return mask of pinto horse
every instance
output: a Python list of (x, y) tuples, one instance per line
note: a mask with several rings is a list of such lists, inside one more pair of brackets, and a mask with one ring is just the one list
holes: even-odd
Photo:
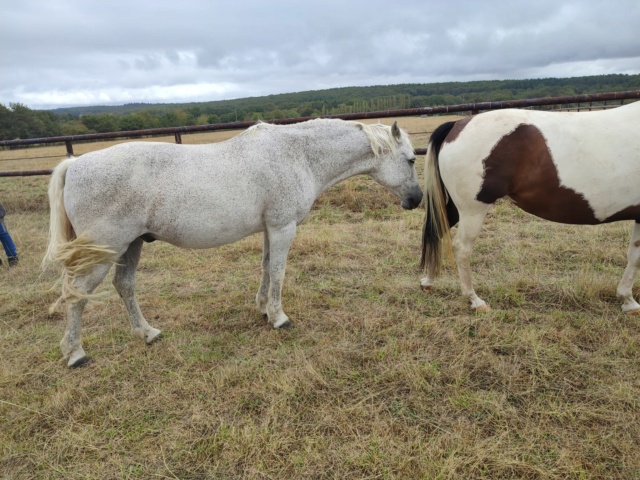
[(336, 183), (357, 174), (367, 174), (401, 198), (401, 205), (406, 209), (416, 208), (423, 197), (414, 166), (415, 154), (408, 135), (397, 126), (371, 125), (332, 119), (318, 119), (287, 126), (257, 124), (227, 142), (203, 145), (181, 145), (143, 142), (125, 143), (63, 161), (54, 170), (49, 187), (50, 215), (49, 246), (43, 263), (54, 261), (64, 265), (62, 295), (58, 301), (67, 300), (67, 328), (60, 344), (63, 356), (71, 368), (87, 362), (81, 339), (81, 320), (85, 306), (114, 263), (116, 267), (113, 283), (125, 305), (134, 333), (150, 344), (161, 333), (145, 320), (135, 296), (135, 274), (144, 241), (160, 240), (184, 248), (208, 248), (230, 243), (255, 233), (264, 232), (261, 285), (256, 296), (257, 307), (277, 329), (292, 325), (281, 305), (281, 293), (288, 253), (298, 225), (306, 217), (319, 194)]
[(640, 101), (625, 106), (594, 112), (566, 113), (511, 109), (488, 112), (439, 126), (432, 134), (427, 151), (425, 170), (427, 212), (423, 234), (421, 263), (428, 275), (420, 280), (423, 290), (430, 291), (442, 263), (442, 240), (448, 239), (451, 227), (458, 223), (458, 230), (452, 244), (463, 293), (470, 300), (473, 310), (486, 310), (488, 306), (475, 292), (472, 284), (470, 262), (473, 244), (480, 232), (483, 221), (491, 206), (500, 198), (509, 198), (522, 210), (544, 219), (560, 223), (592, 225), (632, 219), (635, 223), (627, 254), (627, 265), (616, 292), (623, 302), (622, 310), (629, 313), (640, 313), (640, 305), (634, 300), (632, 292), (634, 277), (640, 261)]

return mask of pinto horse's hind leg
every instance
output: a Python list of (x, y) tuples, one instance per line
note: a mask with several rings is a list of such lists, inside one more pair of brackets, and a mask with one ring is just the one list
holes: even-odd
[(458, 226), (458, 230), (452, 244), (460, 278), (463, 295), (468, 297), (471, 303), (471, 307), (476, 311), (481, 311), (488, 310), (489, 306), (475, 293), (472, 283), (472, 277), (470, 263), (473, 245), (480, 233), (484, 219), (491, 205), (482, 204), (471, 214), (465, 214), (461, 211), (460, 221)]
[(161, 333), (161, 331), (150, 326), (145, 319), (141, 311), (137, 300), (135, 296), (135, 278), (136, 270), (140, 258), (143, 240), (140, 237), (131, 243), (127, 250), (117, 262), (116, 267), (113, 284), (124, 303), (129, 317), (134, 334), (142, 339), (148, 344), (152, 343)]
[[(87, 299), (82, 299), (76, 302), (67, 302), (67, 325), (66, 330), (60, 344), (63, 358), (68, 359), (67, 365), (72, 368), (81, 366), (88, 362), (88, 358), (82, 346), (81, 330), (82, 316), (85, 307), (88, 301)], [(94, 267), (90, 273), (74, 278), (72, 282), (73, 288), (83, 295), (91, 294), (95, 289), (104, 279), (110, 268), (111, 264), (102, 264)]]
[(633, 285), (636, 272), (640, 264), (640, 223), (635, 222), (627, 253), (627, 258), (628, 262), (622, 278), (617, 288), (617, 296), (623, 299), (622, 311), (632, 314), (640, 314), (640, 305), (634, 300), (632, 292)]

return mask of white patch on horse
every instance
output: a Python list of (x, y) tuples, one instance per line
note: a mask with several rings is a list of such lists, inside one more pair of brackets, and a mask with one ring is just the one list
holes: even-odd
[[(552, 113), (542, 117), (537, 115), (536, 124), (546, 139), (562, 186), (578, 193), (586, 199), (598, 220), (603, 221), (632, 204), (640, 205), (640, 189), (637, 184), (640, 177), (640, 162), (629, 161), (640, 156), (640, 102), (635, 102), (625, 106), (603, 111), (571, 113), (562, 123)], [(629, 128), (635, 129), (635, 135), (630, 134)], [(607, 181), (602, 181), (605, 175)]]

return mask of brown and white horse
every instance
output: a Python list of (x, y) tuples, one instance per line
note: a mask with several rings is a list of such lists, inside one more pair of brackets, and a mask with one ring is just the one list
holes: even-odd
[(512, 109), (487, 112), (458, 121), (443, 124), (432, 134), (427, 152), (426, 171), (426, 199), (427, 211), (422, 244), (422, 264), (428, 275), (420, 281), (424, 291), (430, 290), (441, 266), (441, 241), (449, 236), (449, 229), (458, 223), (458, 230), (452, 244), (464, 295), (468, 297), (474, 310), (488, 309), (487, 304), (475, 294), (471, 279), (470, 260), (473, 244), (480, 232), (483, 221), (491, 206), (500, 198), (508, 197), (522, 210), (544, 219), (560, 223), (591, 225), (632, 219), (635, 223), (627, 254), (628, 263), (616, 292), (623, 301), (623, 312), (640, 313), (640, 305), (633, 299), (632, 290), (635, 274), (640, 262), (640, 101), (620, 107), (596, 112), (565, 113)]

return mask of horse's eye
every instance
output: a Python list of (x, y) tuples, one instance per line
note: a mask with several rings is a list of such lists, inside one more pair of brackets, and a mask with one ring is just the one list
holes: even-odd
[(410, 165), (414, 165), (415, 163), (416, 158), (415, 160), (415, 158), (411, 158), (409, 159), (408, 160), (408, 161)]

